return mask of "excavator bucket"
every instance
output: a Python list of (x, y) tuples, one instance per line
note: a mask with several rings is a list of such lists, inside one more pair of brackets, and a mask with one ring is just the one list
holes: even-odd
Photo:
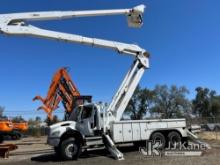
[(41, 96), (37, 96), (33, 98), (33, 101), (40, 100), (43, 104), (45, 102), (45, 98), (44, 100)]
[(45, 106), (41, 106), (36, 110), (44, 110), (46, 112), (49, 119), (49, 120), (53, 120), (53, 117), (52, 110)]

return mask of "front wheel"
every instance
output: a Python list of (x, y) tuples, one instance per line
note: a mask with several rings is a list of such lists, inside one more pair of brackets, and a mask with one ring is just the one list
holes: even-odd
[(58, 147), (54, 147), (54, 149), (56, 156), (60, 156), (61, 154), (61, 150), (59, 146)]
[(69, 138), (65, 140), (61, 143), (61, 155), (64, 160), (74, 160), (78, 159), (79, 156), (81, 152), (81, 147), (80, 142), (79, 144), (75, 138)]

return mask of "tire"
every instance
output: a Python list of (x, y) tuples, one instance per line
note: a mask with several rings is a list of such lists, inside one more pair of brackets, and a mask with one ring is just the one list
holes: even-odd
[(15, 140), (20, 140), (21, 138), (21, 134), (18, 132), (16, 132), (15, 135)]
[(81, 152), (81, 146), (79, 142), (76, 142), (78, 141), (74, 138), (69, 138), (65, 140), (61, 143), (61, 157), (65, 160), (77, 160)]
[(4, 138), (1, 134), (0, 136), (0, 143), (3, 143), (4, 139)]
[(154, 142), (160, 141), (160, 146), (158, 148), (160, 149), (164, 149), (166, 145), (166, 140), (165, 136), (161, 133), (159, 132), (155, 132), (157, 133), (153, 133), (151, 137), (151, 140)]
[(60, 156), (61, 154), (61, 148), (59, 147), (54, 147), (54, 149), (56, 156)]
[(168, 142), (170, 143), (170, 147), (171, 145), (172, 147), (176, 145), (179, 145), (182, 141), (182, 139), (179, 133), (175, 131), (173, 131), (169, 133), (168, 136)]

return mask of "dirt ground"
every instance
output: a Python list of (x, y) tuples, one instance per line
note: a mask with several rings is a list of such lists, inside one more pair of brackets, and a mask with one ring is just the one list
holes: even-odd
[(0, 159), (0, 164), (17, 164), (15, 165), (22, 164), (54, 164), (52, 165), (61, 164), (74, 164), (80, 165), (89, 164), (95, 164), (99, 165), (104, 164), (112, 164), (127, 165), (131, 164), (158, 165), (220, 165), (220, 141), (216, 140), (206, 140), (207, 144), (208, 142), (212, 148), (203, 152), (203, 155), (199, 157), (162, 157), (144, 158), (137, 150), (137, 149), (132, 146), (121, 147), (120, 149), (124, 154), (125, 160), (121, 161), (117, 161), (112, 158), (105, 149), (98, 150), (94, 151), (89, 151), (81, 156), (79, 160), (75, 161), (62, 161), (54, 154), (53, 150), (50, 146), (46, 145), (46, 137), (39, 138), (25, 138), (16, 142), (8, 141), (5, 143), (12, 143), (18, 145), (18, 150), (11, 152), (9, 159)]

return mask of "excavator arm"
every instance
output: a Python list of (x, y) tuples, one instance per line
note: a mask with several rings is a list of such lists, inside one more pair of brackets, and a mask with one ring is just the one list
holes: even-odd
[[(76, 105), (77, 103), (78, 105), (81, 99), (82, 101), (82, 97), (78, 97), (80, 96), (80, 92), (78, 90), (76, 86), (71, 79), (69, 74), (68, 73), (66, 68), (61, 68), (54, 75), (46, 97), (44, 98), (43, 98), (40, 96), (36, 96), (33, 100), (33, 101), (38, 100), (42, 102), (44, 104), (38, 108), (38, 110), (43, 109), (47, 114), (50, 120), (52, 120), (53, 116), (52, 113), (57, 109), (60, 102), (62, 102), (64, 107), (67, 114), (71, 113)], [(76, 99), (78, 99), (78, 102), (76, 102)]]

